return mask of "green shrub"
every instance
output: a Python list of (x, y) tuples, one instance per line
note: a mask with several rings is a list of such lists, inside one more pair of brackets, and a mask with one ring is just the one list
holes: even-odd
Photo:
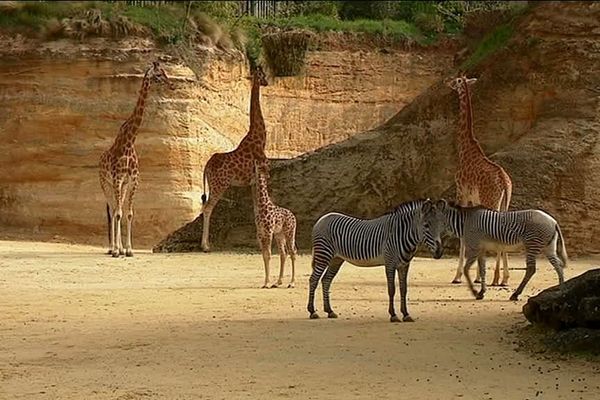
[(444, 31), (445, 27), (443, 19), (439, 14), (433, 13), (420, 13), (416, 15), (414, 22), (416, 27), (420, 29), (423, 32), (429, 34), (436, 34), (440, 33)]

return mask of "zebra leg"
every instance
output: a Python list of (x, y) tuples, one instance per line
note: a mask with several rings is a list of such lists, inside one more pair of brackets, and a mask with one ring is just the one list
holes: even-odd
[(473, 282), (469, 274), (469, 270), (475, 261), (477, 260), (478, 256), (477, 254), (471, 254), (471, 253), (467, 255), (463, 273), (464, 273), (466, 279), (470, 290), (473, 295), (474, 295), (476, 299), (478, 294), (477, 292), (474, 288)]
[(555, 245), (551, 242), (552, 248), (547, 250), (546, 253), (547, 258), (557, 273), (559, 282), (559, 286), (562, 287), (564, 283), (564, 266), (562, 262), (558, 257), (554, 249)]
[(478, 269), (481, 280), (481, 288), (480, 292), (476, 295), (476, 299), (479, 300), (483, 299), (486, 291), (486, 268), (485, 261), (486, 263), (485, 253), (481, 253), (477, 259), (478, 263)]
[(332, 281), (338, 272), (343, 262), (342, 258), (334, 258), (330, 263), (322, 279), (322, 286), (324, 306), (324, 311), (328, 313), (328, 318), (338, 318), (337, 314), (332, 310), (330, 303), (330, 289)]
[(524, 278), (510, 298), (510, 300), (514, 301), (518, 300), (518, 297), (522, 292), (524, 288), (533, 275), (535, 274), (536, 270), (536, 257), (535, 253), (528, 251), (526, 257), (526, 272)]
[(452, 282), (453, 284), (457, 284), (461, 283), (461, 276), (463, 271), (462, 270), (464, 264), (465, 250), (465, 246), (464, 239), (460, 238), (459, 255), (459, 260), (457, 269), (455, 277)]
[(386, 264), (385, 269), (386, 267), (386, 274), (388, 290), (389, 304), (388, 310), (390, 317), (390, 322), (400, 322), (400, 320), (396, 314), (394, 306), (394, 298), (396, 290), (395, 285), (395, 278), (396, 268), (390, 264)]
[(409, 264), (401, 264), (398, 269), (398, 277), (400, 289), (401, 301), (401, 311), (403, 315), (403, 322), (415, 322), (409, 314), (407, 308), (407, 284)]
[(317, 286), (320, 279), (323, 274), (327, 268), (328, 263), (324, 263), (321, 259), (319, 263), (315, 262), (314, 254), (313, 257), (312, 265), (313, 269), (309, 281), (309, 298), (307, 308), (311, 319), (316, 319), (320, 317), (316, 312), (314, 305), (314, 297)]

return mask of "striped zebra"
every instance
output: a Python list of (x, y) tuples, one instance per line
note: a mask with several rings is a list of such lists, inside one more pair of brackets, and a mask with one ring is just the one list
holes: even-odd
[(438, 223), (434, 220), (428, 225), (423, 223), (423, 214), (433, 208), (433, 203), (429, 200), (417, 200), (401, 204), (393, 211), (375, 219), (365, 220), (338, 213), (330, 213), (321, 217), (313, 227), (312, 236), (313, 258), (309, 289), (308, 311), (311, 319), (319, 318), (314, 306), (314, 294), (322, 276), (322, 285), (324, 309), (329, 318), (337, 318), (337, 314), (331, 308), (329, 297), (331, 283), (344, 261), (360, 267), (372, 267), (385, 265), (389, 299), (389, 312), (391, 322), (401, 322), (394, 309), (395, 281), (395, 273), (398, 272), (401, 300), (401, 311), (403, 315), (403, 321), (409, 322), (413, 321), (408, 312), (406, 302), (408, 268), (419, 244), (424, 241), (434, 257), (438, 259), (442, 257), (443, 250), (440, 234), (445, 227), (443, 222)]
[[(567, 266), (568, 259), (563, 236), (557, 221), (550, 215), (540, 210), (533, 209), (514, 211), (495, 211), (480, 206), (472, 207), (462, 207), (439, 200), (424, 217), (432, 223), (443, 221), (449, 230), (464, 241), (466, 247), (465, 252), (466, 262), (464, 266), (464, 273), (471, 291), (476, 299), (483, 299), (486, 291), (485, 276), (485, 251), (514, 251), (524, 248), (526, 252), (526, 273), (521, 283), (509, 299), (516, 301), (524, 288), (536, 271), (536, 257), (543, 252), (546, 256), (558, 275), (559, 286), (563, 284), (564, 280), (563, 269)], [(478, 267), (481, 278), (481, 288), (478, 293), (475, 289), (468, 273), (470, 268), (478, 260)]]

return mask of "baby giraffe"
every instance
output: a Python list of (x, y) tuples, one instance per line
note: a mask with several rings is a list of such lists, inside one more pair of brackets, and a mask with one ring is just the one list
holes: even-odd
[(296, 219), (294, 215), (290, 210), (277, 206), (271, 201), (268, 190), (268, 184), (269, 168), (268, 161), (260, 161), (254, 160), (255, 178), (253, 188), (253, 193), (255, 220), (258, 241), (261, 248), (264, 262), (265, 272), (265, 280), (262, 288), (269, 288), (269, 265), (271, 254), (272, 238), (274, 236), (279, 248), (280, 258), (280, 271), (278, 281), (270, 287), (278, 287), (282, 285), (282, 281), (286, 257), (286, 253), (290, 254), (292, 267), (291, 280), (287, 288), (295, 288), (295, 261), (297, 250), (295, 245)]

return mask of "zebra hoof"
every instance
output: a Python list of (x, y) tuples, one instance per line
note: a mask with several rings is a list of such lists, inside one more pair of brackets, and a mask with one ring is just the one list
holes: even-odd
[(518, 295), (513, 294), (513, 295), (510, 296), (509, 300), (514, 301), (518, 301)]
[(202, 252), (206, 253), (210, 252), (210, 249), (207, 245), (206, 247), (202, 246)]
[(463, 282), (459, 279), (455, 279), (450, 283), (455, 284), (459, 284)]
[(503, 287), (507, 287), (509, 286), (507, 282), (503, 282), (498, 285), (498, 286)]
[(397, 323), (397, 322), (401, 322), (401, 321), (397, 315), (393, 315), (395, 316), (390, 317), (390, 322)]
[(288, 288), (295, 288), (295, 284), (294, 283), (290, 283), (287, 287)]
[(108, 255), (112, 255), (112, 250), (110, 249), (105, 253)]
[(332, 311), (328, 313), (328, 318), (333, 319), (339, 318), (338, 317), (338, 315), (334, 312)]
[(282, 284), (273, 284), (269, 287), (272, 288), (277, 288)]
[(414, 322), (413, 318), (409, 315), (408, 315), (404, 317), (403, 318), (403, 322)]
[(112, 254), (111, 252), (113, 258), (118, 258), (119, 256), (119, 251), (115, 250), (113, 252), (112, 250)]
[(133, 257), (133, 251), (131, 250), (127, 250), (125, 253), (126, 257)]
[(314, 312), (310, 314), (310, 319), (319, 319), (319, 315), (315, 312)]
[(482, 293), (478, 293), (479, 294), (476, 294), (475, 298), (477, 299), (475, 300), (480, 300), (484, 299), (484, 294)]

